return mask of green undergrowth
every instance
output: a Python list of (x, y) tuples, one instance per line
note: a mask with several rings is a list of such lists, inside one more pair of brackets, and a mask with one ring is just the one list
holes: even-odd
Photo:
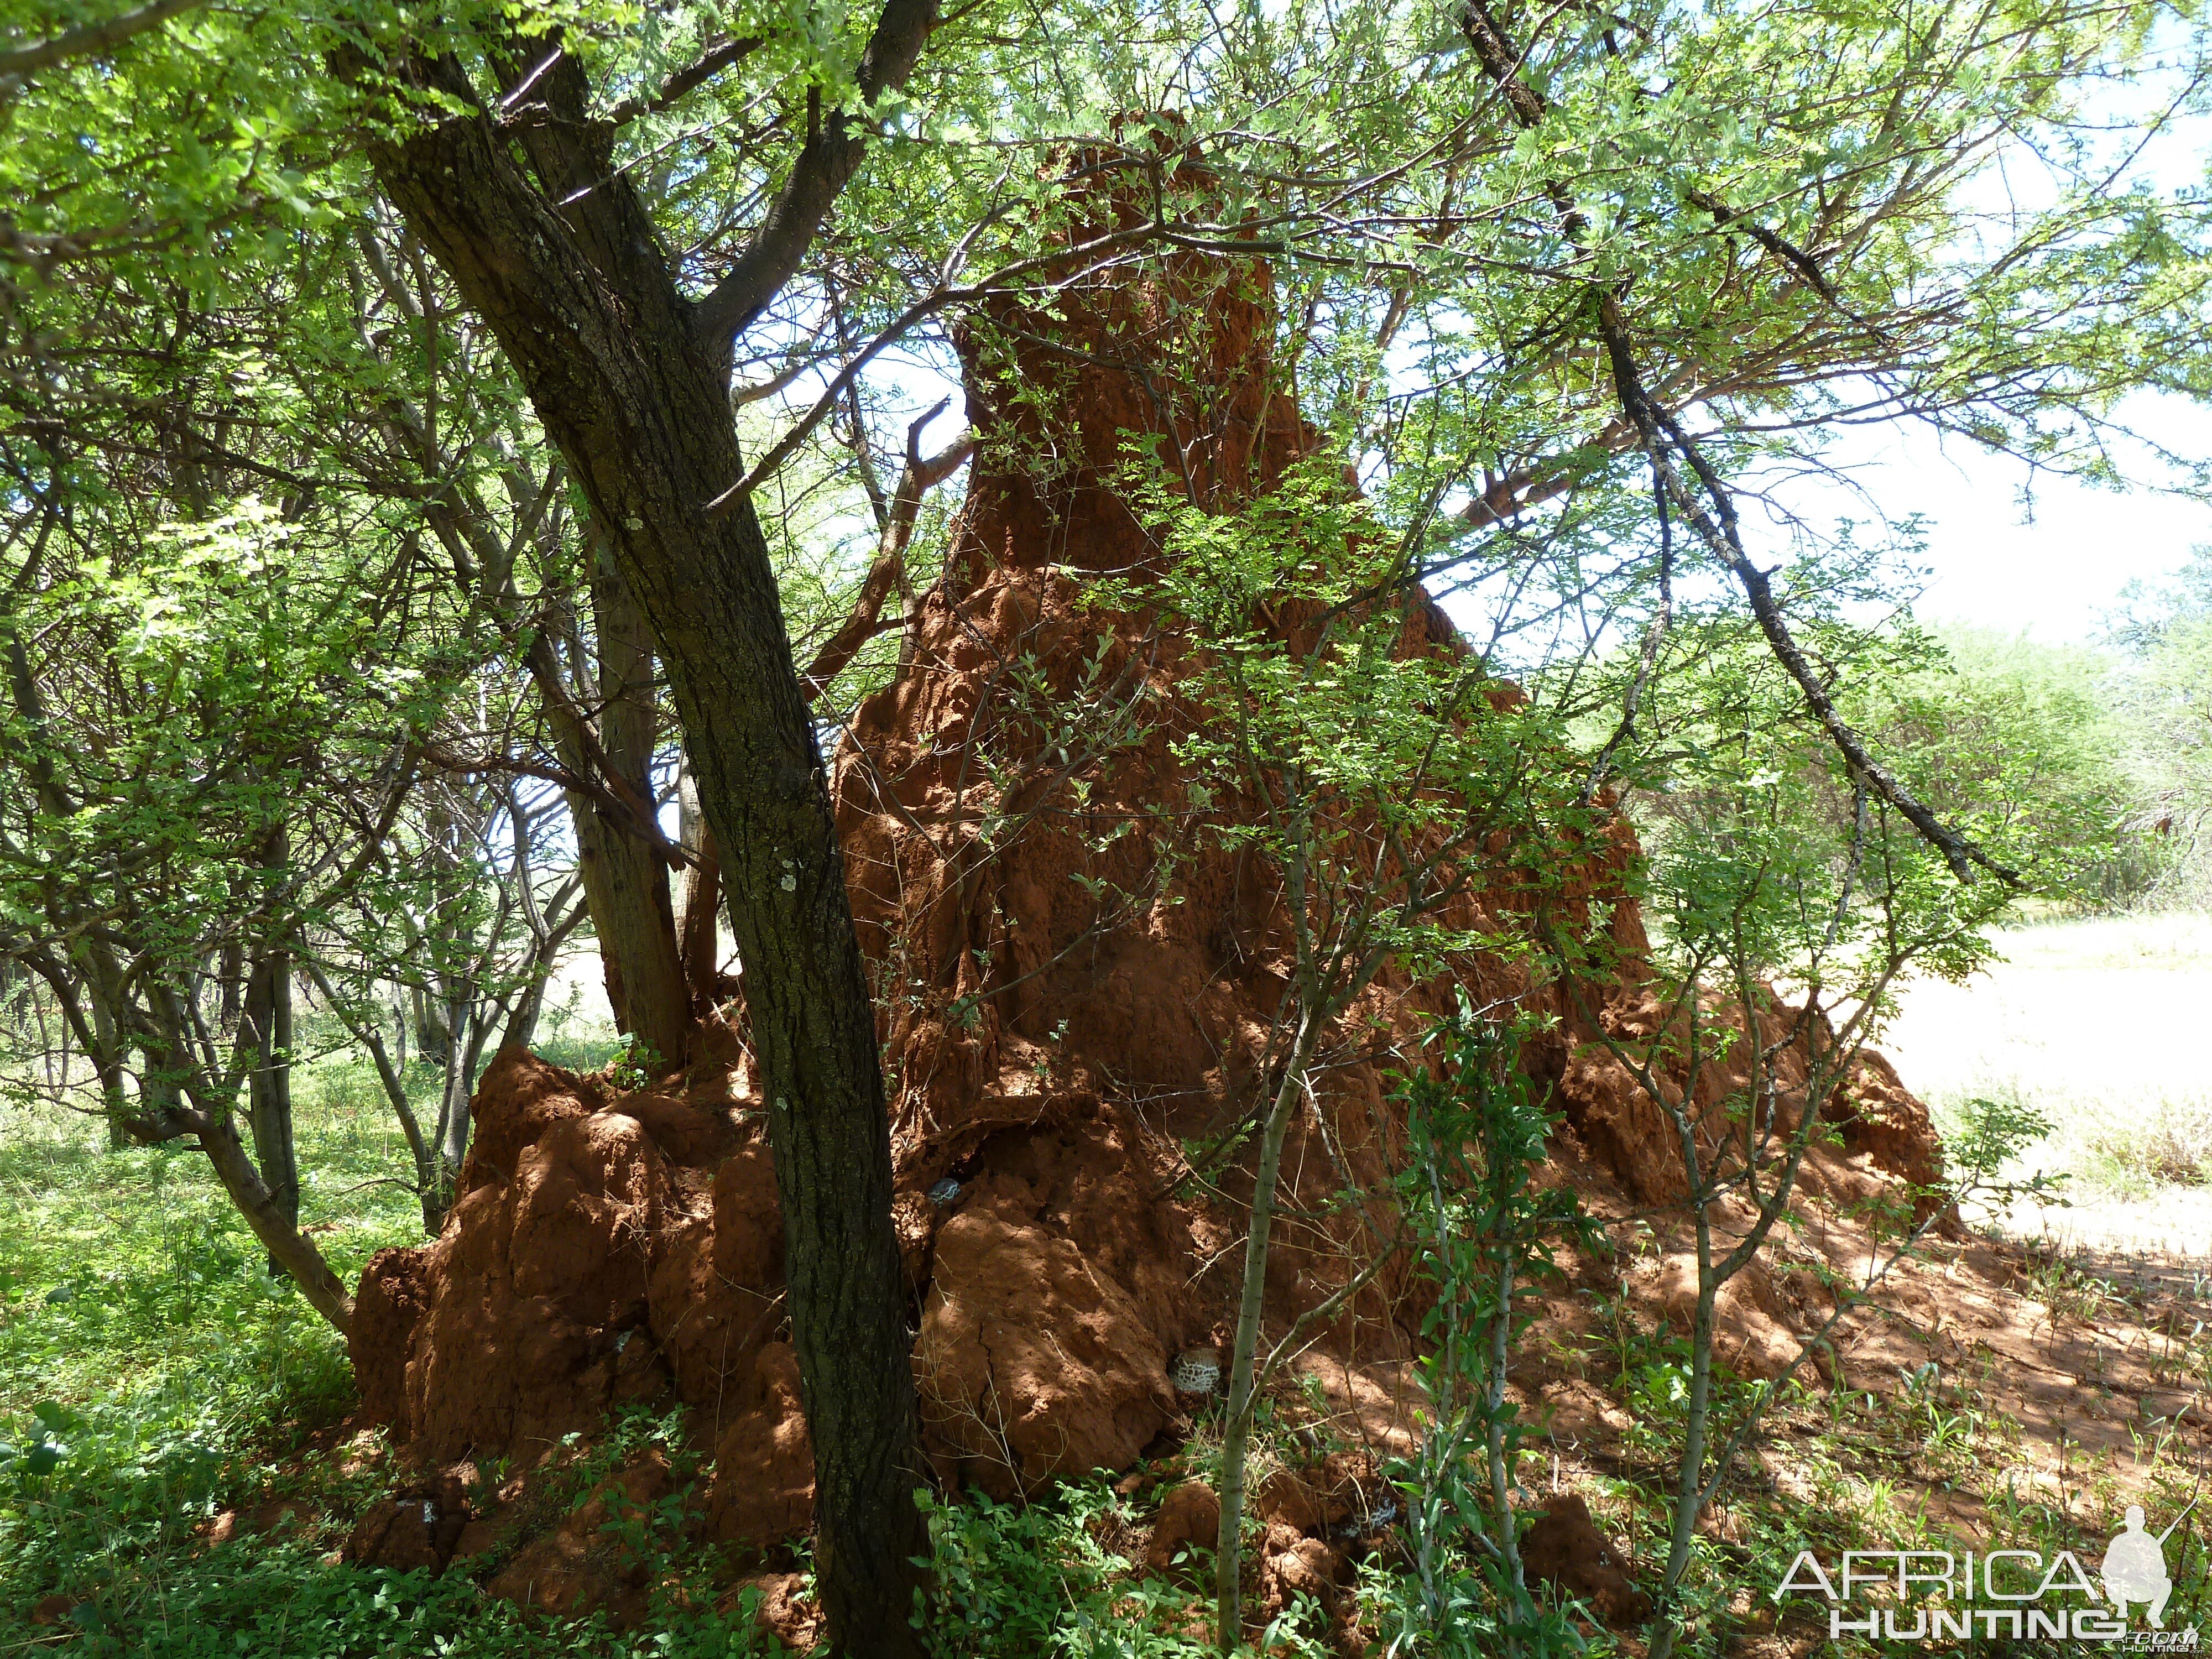
[(595, 1659), (732, 1659), (775, 1651), (746, 1618), (707, 1613), (627, 1635), (610, 1630), (603, 1620), (533, 1620), (458, 1572), (439, 1577), (327, 1565), (319, 1542), (284, 1540), (223, 1545), (172, 1566), (155, 1605), (118, 1614), (97, 1601), (75, 1611), (81, 1626), (41, 1635), (64, 1651), (88, 1656), (146, 1656), (146, 1659), (383, 1659), (384, 1656), (591, 1656)]
[[(48, 1651), (107, 1659), (362, 1659), (575, 1655), (615, 1659), (766, 1659), (781, 1650), (732, 1588), (730, 1564), (693, 1543), (680, 1504), (610, 1516), (611, 1541), (652, 1559), (656, 1610), (638, 1630), (526, 1614), (484, 1592), (499, 1554), (437, 1578), (332, 1564), (354, 1518), (389, 1488), (391, 1460), (367, 1455), (341, 1425), (355, 1402), (342, 1343), (266, 1266), (193, 1152), (104, 1152), (72, 1125), (15, 1120), (0, 1128), (0, 1658)], [(1927, 1366), (1876, 1392), (1838, 1386), (1824, 1358), (1785, 1389), (1699, 1537), (1685, 1595), (1683, 1654), (1728, 1656), (1771, 1632), (1856, 1657), (1891, 1644), (1825, 1641), (1825, 1609), (1771, 1597), (1800, 1549), (1833, 1564), (1845, 1549), (1961, 1547), (1945, 1523), (1946, 1497), (1971, 1499), (1984, 1542), (2097, 1559), (2124, 1496), (2109, 1470), (2085, 1469), (2063, 1496), (2012, 1477), (2027, 1447), (1990, 1375)], [(1175, 1480), (1212, 1477), (1213, 1448), (1204, 1424), (1189, 1446), (1127, 1494), (1100, 1478), (1030, 1505), (929, 1502), (937, 1590), (921, 1622), (937, 1659), (1196, 1659), (1207, 1652), (1209, 1557), (1194, 1547), (1169, 1579), (1132, 1572), (1154, 1501)], [(1566, 1360), (1629, 1408), (1629, 1429), (1569, 1480), (1647, 1572), (1661, 1549), (1686, 1350), (1619, 1295), (1588, 1291), (1595, 1316)], [(351, 1278), (375, 1249), (422, 1237), (404, 1151), (367, 1076), (326, 1064), (301, 1094), (304, 1217), (339, 1273)], [(655, 1440), (696, 1495), (708, 1476), (686, 1449), (679, 1414), (634, 1414), (611, 1425), (548, 1492), (551, 1519), (590, 1500), (610, 1471)], [(1301, 1461), (1330, 1442), (1322, 1401), (1291, 1392), (1261, 1411), (1257, 1461)], [(2198, 1477), (2170, 1424), (2146, 1421), (2142, 1451), (2155, 1514), (2171, 1519), (2190, 1501)], [(2026, 1290), (2069, 1324), (2088, 1318), (2129, 1290), (2056, 1262)], [(1279, 1659), (1316, 1659), (1330, 1651), (1328, 1620), (1310, 1602), (1289, 1608), (1260, 1645)], [(2212, 1335), (2187, 1322), (2171, 1332), (2161, 1378), (2179, 1389), (2212, 1387)], [(1538, 1411), (1516, 1500), (1525, 1519), (1547, 1500), (1554, 1452), (1586, 1458), (1594, 1449), (1552, 1441)], [(2212, 1599), (2203, 1546), (2176, 1560), (2172, 1623), (2197, 1624)], [(211, 1542), (217, 1516), (289, 1499), (306, 1524)], [(1367, 1630), (1402, 1586), (1385, 1551), (1362, 1566)], [(1761, 1386), (1723, 1375), (1718, 1425), (1737, 1421)], [(1603, 1659), (1615, 1641), (1583, 1621), (1585, 1651)]]
[[(63, 1639), (86, 1651), (242, 1652), (206, 1601), (234, 1589), (246, 1608), (271, 1592), (246, 1581), (283, 1568), (288, 1548), (210, 1553), (203, 1572), (194, 1534), (222, 1507), (299, 1484), (295, 1453), (351, 1409), (353, 1386), (342, 1342), (283, 1279), (270, 1277), (263, 1255), (197, 1152), (171, 1147), (106, 1152), (81, 1121), (13, 1118), (0, 1139), (0, 1654)], [(389, 1182), (406, 1167), (397, 1133), (335, 1069), (312, 1077), (299, 1111), (304, 1216), (337, 1272), (350, 1278), (375, 1249), (422, 1237), (414, 1195)], [(28, 1623), (33, 1609), (67, 1597), (77, 1616), (57, 1625)], [(165, 1649), (162, 1631), (172, 1626), (198, 1645)]]
[[(343, 1456), (341, 1424), (356, 1402), (343, 1342), (266, 1263), (198, 1152), (168, 1147), (107, 1152), (81, 1122), (15, 1118), (0, 1135), (0, 1656), (52, 1650), (104, 1659), (385, 1659), (385, 1656), (604, 1656), (605, 1659), (726, 1659), (774, 1651), (744, 1604), (721, 1613), (705, 1607), (626, 1635), (601, 1621), (532, 1620), (458, 1571), (439, 1577), (331, 1564), (353, 1517), (386, 1489), (381, 1461)], [(325, 1064), (309, 1074), (298, 1109), (304, 1219), (342, 1279), (352, 1279), (375, 1249), (422, 1238), (403, 1142), (359, 1066)], [(224, 1510), (289, 1500), (310, 1520), (210, 1543), (210, 1526)]]
[[(1102, 1480), (1061, 1486), (1051, 1501), (1024, 1506), (997, 1504), (978, 1493), (957, 1504), (925, 1502), (935, 1559), (936, 1595), (922, 1622), (932, 1653), (947, 1659), (1208, 1659), (1218, 1653), (1210, 1638), (1212, 1607), (1200, 1588), (1212, 1583), (1212, 1552), (1191, 1547), (1182, 1553), (1176, 1580), (1136, 1577), (1104, 1541), (1130, 1516), (1113, 1487)], [(1328, 1620), (1319, 1606), (1305, 1601), (1285, 1610), (1261, 1634), (1258, 1647), (1275, 1659), (1328, 1659)]]
[[(657, 1607), (641, 1629), (527, 1614), (483, 1589), (500, 1557), (438, 1577), (338, 1565), (331, 1559), (357, 1516), (390, 1488), (389, 1459), (359, 1455), (343, 1425), (356, 1401), (343, 1344), (266, 1261), (197, 1152), (174, 1147), (108, 1152), (83, 1120), (17, 1115), (0, 1123), (0, 1656), (58, 1651), (88, 1659), (479, 1659), (566, 1655), (614, 1659), (763, 1659), (785, 1651), (755, 1620), (756, 1593), (730, 1598), (727, 1563), (687, 1541), (678, 1514), (614, 1512), (610, 1541), (653, 1559)], [(1205, 1653), (1203, 1608), (1189, 1586), (1135, 1578), (1099, 1544), (1100, 1523), (1127, 1503), (1100, 1480), (1027, 1508), (973, 1502), (931, 1507), (941, 1594), (921, 1616), (926, 1643), (945, 1659), (1181, 1659)], [(365, 1067), (337, 1059), (305, 1072), (297, 1111), (305, 1224), (349, 1282), (376, 1249), (422, 1238), (404, 1146)], [(612, 1425), (557, 1485), (556, 1513), (588, 1502), (609, 1470), (653, 1438), (680, 1456), (678, 1419), (633, 1417)], [(289, 1501), (304, 1519), (213, 1542), (217, 1516)], [(1319, 1656), (1320, 1611), (1307, 1607), (1279, 1623), (1274, 1652)], [(581, 1040), (556, 1058), (584, 1068), (604, 1063), (603, 1046)]]

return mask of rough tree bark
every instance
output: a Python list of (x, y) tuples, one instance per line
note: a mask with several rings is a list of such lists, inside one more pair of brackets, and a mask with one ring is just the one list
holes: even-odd
[[(291, 1072), (293, 1042), (293, 961), (287, 942), (279, 937), (265, 940), (253, 963), (243, 1012), (251, 1053), (247, 1093), (249, 1122), (256, 1161), (275, 1208), (289, 1227), (297, 1228), (300, 1201), (300, 1177), (294, 1131)], [(289, 836), (281, 822), (271, 829), (262, 855), (263, 867), (273, 877), (283, 872), (289, 860)], [(273, 1275), (283, 1265), (272, 1252), (268, 1264)]]
[(292, 1278), (311, 1305), (342, 1334), (349, 1328), (353, 1302), (313, 1243), (284, 1212), (244, 1148), (231, 1116), (186, 1107), (178, 1113), (186, 1132), (196, 1134), (228, 1196), (267, 1250), (271, 1262)]
[(94, 1042), (88, 1052), (100, 1082), (106, 1121), (106, 1144), (111, 1152), (126, 1149), (131, 1143), (125, 1124), (129, 1113), (123, 1065), (124, 1058), (112, 1019), (103, 1000), (93, 999)]
[[(652, 684), (652, 631), (598, 540), (588, 586), (597, 640), (596, 664), (587, 661), (580, 642), (574, 643), (570, 660), (582, 702), (572, 696), (549, 629), (536, 625), (514, 575), (518, 544), (503, 539), (481, 494), (464, 478), (454, 478), (447, 498), (425, 504), (425, 518), (452, 559), (459, 592), (473, 604), (485, 604), (526, 640), (522, 663), (538, 686), (560, 765), (584, 787), (564, 789), (607, 992), (618, 1029), (642, 1036), (664, 1059), (676, 1064), (685, 1057), (690, 1026), (688, 1005), (670, 994), (668, 962), (675, 951), (663, 841), (654, 834), (649, 776), (658, 714)], [(392, 434), (428, 472), (445, 475), (452, 469), (422, 410), (403, 398), (388, 394), (380, 409)], [(404, 281), (376, 237), (363, 228), (356, 240), (387, 301), (409, 318), (425, 324), (424, 297)], [(510, 493), (519, 501), (561, 489), (556, 462), (540, 480), (511, 461)], [(540, 514), (535, 536), (550, 544), (561, 539), (553, 515)]]
[[(398, 142), (379, 124), (365, 147), (390, 198), (495, 335), (607, 536), (614, 560), (652, 624), (698, 774), (703, 811), (715, 835), (763, 1082), (787, 1242), (787, 1301), (816, 1461), (817, 1584), (833, 1647), (850, 1654), (917, 1656), (909, 1616), (926, 1539), (913, 1498), (921, 1480), (902, 1280), (890, 1215), (891, 1164), (874, 1021), (852, 920), (823, 767), (790, 647), (769, 550), (749, 498), (711, 516), (704, 507), (745, 476), (728, 400), (732, 341), (795, 270), (830, 204), (859, 164), (862, 130), (841, 113), (811, 131), (756, 242), (704, 304), (686, 300), (663, 258), (660, 237), (627, 175), (614, 169), (609, 127), (592, 118), (589, 86), (578, 63), (542, 37), (514, 43), (511, 109), (489, 110), (455, 58), (339, 63), (349, 79), (392, 78), (437, 94), (461, 112)], [(905, 81), (935, 19), (931, 0), (890, 0), (859, 70), (863, 98)]]
[(705, 1016), (720, 999), (722, 977), (718, 919), (720, 902), (720, 854), (698, 803), (695, 774), (687, 757), (679, 782), (680, 838), (696, 857), (688, 872), (680, 927), (680, 955), (696, 1016)]
[[(256, 965), (245, 1009), (253, 1042), (248, 1086), (249, 1118), (255, 1159), (275, 1208), (289, 1224), (296, 1226), (299, 1214), (300, 1178), (294, 1132), (291, 1083), (294, 1011), (291, 953), (282, 946), (271, 945)], [(272, 1255), (271, 1272), (279, 1266)]]
[[(253, 1067), (262, 1047), (252, 1027), (241, 1025), (228, 1076), (217, 1078), (195, 1054), (187, 1038), (185, 1013), (173, 988), (156, 986), (144, 1011), (149, 1017), (140, 1038), (147, 1065), (141, 1088), (149, 1097), (149, 1118), (170, 1136), (195, 1136), (227, 1194), (267, 1250), (272, 1269), (290, 1276), (311, 1305), (342, 1334), (349, 1330), (353, 1310), (351, 1297), (296, 1220), (296, 1167), (289, 1209), (268, 1182), (240, 1139), (234, 1107), (240, 1074)], [(254, 967), (257, 981), (267, 969), (268, 955)]]
[[(659, 852), (599, 802), (574, 790), (567, 798), (579, 845), (578, 866), (599, 945), (607, 993), (619, 1029), (647, 1042), (665, 1066), (681, 1066), (688, 1057), (692, 1026), (690, 999), (678, 947), (667, 866)], [(650, 805), (653, 798), (650, 775), (656, 735), (656, 711), (652, 684), (653, 645), (650, 625), (614, 567), (602, 562), (590, 582), (599, 659), (599, 744), (605, 767), (629, 787), (624, 793)], [(586, 776), (590, 761), (580, 753), (563, 761)]]

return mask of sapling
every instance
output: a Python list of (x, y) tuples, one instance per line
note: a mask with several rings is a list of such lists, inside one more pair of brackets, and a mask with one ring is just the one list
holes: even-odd
[[(1987, 954), (1979, 928), (2010, 896), (1994, 881), (1963, 886), (1947, 872), (1948, 852), (1875, 793), (1802, 704), (1794, 680), (1762, 650), (1718, 636), (1704, 641), (1704, 668), (1658, 681), (1630, 807), (1643, 817), (1650, 849), (1644, 904), (1656, 940), (1640, 1036), (1601, 1015), (1587, 988), (1616, 976), (1606, 951), (1561, 933), (1552, 939), (1579, 1038), (1608, 1053), (1670, 1134), (1695, 1273), (1680, 1433), (1650, 1653), (1664, 1659), (1683, 1632), (1681, 1604), (1699, 1522), (1769, 1403), (1845, 1315), (1906, 1258), (1965, 1191), (1985, 1187), (2014, 1138), (1993, 1151), (1978, 1142), (1949, 1182), (1926, 1170), (1890, 1194), (1898, 1214), (1873, 1221), (1877, 1237), (1857, 1286), (1838, 1285), (1837, 1307), (1782, 1369), (1753, 1390), (1722, 1446), (1713, 1447), (1719, 1295), (1732, 1280), (1753, 1268), (1794, 1214), (1805, 1159), (1839, 1127), (1868, 1044), (1900, 977), (1912, 969), (1964, 978)], [(1838, 626), (1823, 629), (1822, 647), (1839, 659), (1889, 647)], [(1984, 830), (1987, 845), (2002, 854), (2015, 848)], [(1771, 992), (1776, 981), (1792, 988), (1794, 1007)]]
[(1526, 948), (1509, 918), (1482, 932), (1453, 920), (1455, 902), (1476, 895), (1512, 860), (1517, 878), (1533, 888), (1571, 861), (1561, 826), (1588, 820), (1552, 750), (1558, 734), (1550, 713), (1501, 696), (1478, 654), (1448, 647), (1407, 649), (1410, 611), (1395, 544), (1376, 535), (1372, 510), (1323, 467), (1302, 465), (1234, 514), (1209, 512), (1152, 480), (1133, 486), (1167, 556), (1162, 572), (1139, 589), (1103, 584), (1106, 602), (1151, 606), (1203, 645), (1180, 683), (1199, 716), (1176, 746), (1177, 757), (1212, 805), (1206, 828), (1223, 845), (1260, 858), (1279, 882), (1284, 993), (1257, 1121), (1227, 1125), (1216, 1145), (1224, 1149), (1255, 1127), (1259, 1143), (1222, 1425), (1216, 1638), (1225, 1653), (1242, 1640), (1241, 1532), (1246, 1460), (1256, 1406), (1267, 1376), (1318, 1321), (1333, 1318), (1406, 1248), (1407, 1237), (1375, 1238), (1370, 1259), (1261, 1354), (1267, 1273), (1285, 1137), (1301, 1107), (1320, 1113), (1314, 1078), (1331, 1052), (1368, 1037), (1350, 1012), (1386, 968), (1397, 964), (1417, 983), (1480, 951), (1498, 963)]
[(1513, 1353), (1531, 1318), (1522, 1305), (1538, 1278), (1559, 1275), (1554, 1248), (1595, 1249), (1601, 1231), (1570, 1188), (1538, 1188), (1531, 1180), (1556, 1121), (1520, 1064), (1527, 1017), (1507, 1019), (1472, 1007), (1462, 993), (1460, 1009), (1437, 1030), (1438, 1067), (1409, 1073), (1396, 1097), (1405, 1109), (1409, 1156), (1398, 1188), (1404, 1218), (1425, 1236), (1421, 1266), (1437, 1294), (1421, 1327), (1426, 1346), (1416, 1374), (1428, 1401), (1417, 1450), (1396, 1470), (1414, 1570), (1402, 1583), (1389, 1653), (1546, 1655), (1579, 1650), (1583, 1643), (1561, 1610), (1540, 1606), (1525, 1582), (1512, 1490), (1524, 1426), (1506, 1393)]

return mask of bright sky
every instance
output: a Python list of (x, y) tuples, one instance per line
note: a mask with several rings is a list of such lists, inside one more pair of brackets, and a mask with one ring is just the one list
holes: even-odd
[[(1924, 622), (1961, 622), (2055, 643), (2091, 643), (2130, 580), (2155, 584), (2176, 573), (2196, 545), (2212, 543), (2212, 507), (2145, 487), (2115, 492), (2048, 476), (2034, 481), (2033, 498), (2023, 498), (2028, 474), (2021, 464), (1964, 439), (1942, 440), (1917, 422), (1848, 434), (1830, 458), (1850, 474), (1864, 499), (1841, 486), (1802, 480), (1776, 489), (1779, 502), (1817, 524), (1842, 516), (1870, 526), (1875, 501), (1893, 522), (1918, 513), (1924, 520), (1926, 584), (1915, 611)], [(2212, 459), (2212, 415), (2173, 398), (2142, 399), (2126, 411), (2130, 422), (2185, 459)], [(2124, 469), (2156, 476), (2148, 457), (2122, 455)]]
[[(1850, 479), (1850, 486), (1806, 477), (1773, 487), (1776, 504), (1820, 532), (1848, 518), (1874, 543), (1875, 521), (1922, 518), (1927, 576), (1914, 611), (1923, 623), (1961, 623), (2055, 644), (2094, 644), (2131, 581), (2154, 586), (2174, 575), (2198, 544), (2212, 544), (2212, 507), (2141, 483), (2122, 490), (2092, 487), (2049, 474), (2032, 480), (2021, 463), (1963, 438), (1943, 439), (1917, 422), (1844, 431), (1825, 458)], [(2165, 194), (2205, 185), (2212, 156), (2212, 112), (2182, 116), (2153, 143), (2133, 149), (2124, 177)], [(2116, 422), (2157, 442), (2183, 464), (2212, 463), (2212, 411), (2176, 397), (2145, 394), (2122, 406)], [(890, 373), (916, 410), (949, 394), (956, 412), (931, 432), (933, 443), (955, 428), (962, 389), (934, 363), (909, 357)], [(2025, 157), (1997, 167), (1977, 185), (1991, 211), (2008, 202), (2033, 207), (2048, 191)], [(1791, 532), (1743, 501), (1745, 527), (1756, 558), (1763, 538), (1778, 563), (1787, 557)], [(2124, 475), (2146, 481), (2166, 476), (2166, 466), (2139, 447), (2118, 447), (2113, 457)], [(2152, 82), (2130, 95), (2149, 105), (2163, 105), (2168, 93)]]
[[(2196, 545), (2212, 543), (2212, 507), (2146, 487), (2114, 491), (2046, 477), (2034, 481), (2033, 498), (2024, 497), (2027, 469), (1966, 439), (1942, 440), (1917, 423), (1847, 433), (1830, 455), (1892, 521), (1923, 514), (1929, 578), (1915, 611), (1923, 622), (1964, 622), (2051, 643), (2092, 643), (2130, 580), (2154, 584), (2175, 574)], [(2204, 187), (2212, 155), (2212, 112), (2183, 113), (2148, 144), (2116, 135), (2129, 156), (2118, 182), (2141, 182), (2161, 195)], [(2156, 442), (2183, 464), (2212, 461), (2212, 413), (2179, 398), (2145, 394), (2122, 405), (2118, 423)], [(2010, 203), (2033, 207), (2050, 193), (2031, 156), (2018, 151), (1969, 187), (1991, 212)], [(1849, 489), (1807, 483), (1778, 494), (1784, 507), (1817, 523), (1824, 513), (1870, 526), (1875, 514)], [(2117, 121), (2165, 106), (2173, 88), (2154, 76), (2129, 89), (2113, 88), (2102, 100)], [(2160, 463), (2138, 448), (2113, 452), (2121, 472), (2142, 480), (2166, 476)], [(2179, 57), (2186, 56), (2185, 34), (2174, 28), (2163, 44)]]
[[(2114, 491), (2046, 474), (2032, 483), (2022, 464), (1963, 438), (1943, 439), (1916, 422), (1844, 433), (1826, 459), (1851, 479), (1851, 486), (1802, 477), (1773, 488), (1776, 503), (1825, 532), (1838, 519), (1850, 519), (1872, 542), (1877, 508), (1893, 523), (1920, 514), (1927, 547), (1920, 567), (1928, 572), (1915, 612), (1925, 623), (1963, 623), (2050, 644), (2094, 644), (2130, 581), (2154, 586), (2175, 574), (2199, 544), (2212, 544), (2212, 506), (2145, 486)], [(2212, 460), (2212, 413), (2178, 398), (2145, 397), (2123, 410), (2124, 424), (2149, 434), (2184, 460)], [(901, 389), (918, 408), (950, 394), (956, 408), (928, 436), (933, 444), (956, 428), (961, 399), (959, 386), (914, 368), (901, 375)], [(1762, 535), (1780, 562), (1789, 532), (1746, 501), (1745, 520), (1756, 558)], [(2117, 451), (2123, 470), (2147, 478), (2161, 476), (2158, 463), (2141, 452)]]

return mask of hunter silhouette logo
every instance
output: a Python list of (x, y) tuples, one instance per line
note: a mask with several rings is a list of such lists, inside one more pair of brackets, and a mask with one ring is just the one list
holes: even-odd
[(2155, 1629), (2164, 1629), (2163, 1613), (2173, 1589), (2164, 1558), (2164, 1543), (2189, 1512), (2188, 1508), (2166, 1530), (2154, 1536), (2145, 1530), (2145, 1511), (2139, 1506), (2130, 1506), (2125, 1512), (2125, 1529), (2111, 1540), (2103, 1559), (2101, 1575), (2108, 1600), (2114, 1605), (2121, 1620), (2126, 1620), (2131, 1602), (2147, 1603), (2150, 1626)]

